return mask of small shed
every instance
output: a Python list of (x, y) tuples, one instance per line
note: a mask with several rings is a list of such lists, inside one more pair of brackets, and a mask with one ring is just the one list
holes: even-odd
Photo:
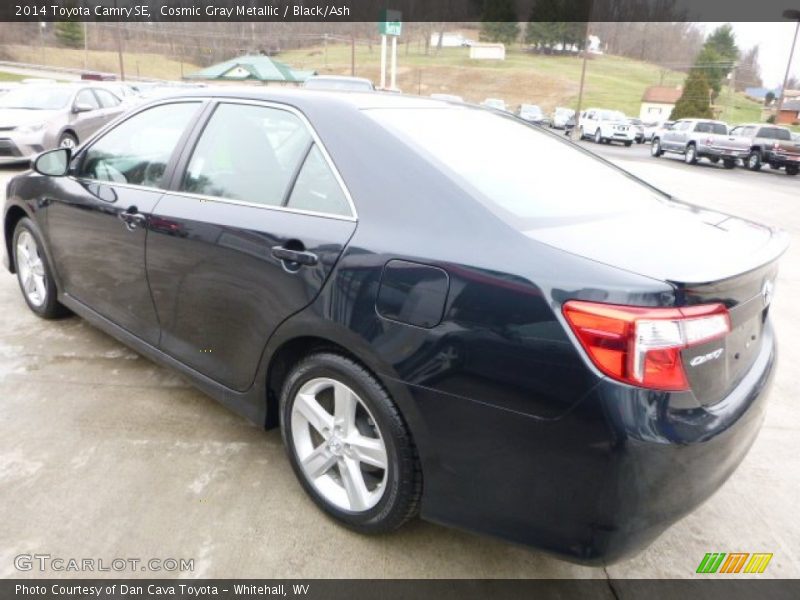
[(264, 55), (246, 55), (213, 65), (201, 70), (186, 75), (184, 79), (215, 81), (257, 81), (265, 83), (273, 82), (290, 83), (298, 84), (303, 82), (311, 76), (317, 73), (313, 71), (297, 71), (285, 64)]
[(645, 91), (642, 98), (639, 118), (645, 123), (668, 120), (673, 108), (682, 94), (682, 87), (678, 86), (650, 86)]
[(483, 60), (505, 60), (505, 45), (501, 43), (475, 43), (470, 46), (470, 59)]

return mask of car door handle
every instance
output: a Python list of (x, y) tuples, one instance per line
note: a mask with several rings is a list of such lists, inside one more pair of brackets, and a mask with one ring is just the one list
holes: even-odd
[(126, 211), (119, 213), (119, 218), (124, 222), (126, 227), (129, 231), (133, 231), (146, 222), (146, 216), (138, 211), (137, 207), (131, 206)]
[(318, 260), (318, 256), (314, 253), (303, 250), (296, 250), (284, 247), (285, 246), (274, 246), (271, 250), (273, 256), (280, 260), (299, 264), (305, 266), (312, 266), (317, 264)]

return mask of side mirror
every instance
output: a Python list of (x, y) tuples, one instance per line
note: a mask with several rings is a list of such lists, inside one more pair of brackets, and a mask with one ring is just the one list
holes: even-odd
[(71, 155), (71, 150), (68, 148), (59, 148), (48, 151), (42, 153), (35, 158), (32, 165), (33, 170), (40, 174), (47, 176), (56, 177), (65, 176), (68, 172)]
[(76, 103), (73, 108), (73, 113), (78, 113), (89, 112), (95, 109), (91, 105), (83, 103)]

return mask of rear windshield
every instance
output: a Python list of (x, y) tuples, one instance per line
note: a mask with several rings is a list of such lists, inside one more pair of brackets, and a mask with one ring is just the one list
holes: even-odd
[(696, 132), (705, 133), (718, 134), (723, 135), (727, 134), (727, 128), (724, 124), (720, 123), (712, 122), (698, 122), (695, 129)]
[(530, 227), (550, 221), (647, 210), (664, 201), (664, 196), (613, 167), (580, 150), (560, 137), (540, 130), (511, 118), (477, 109), (449, 107), (443, 108), (370, 109), (364, 112), (442, 170), (477, 199), (518, 227)]
[(791, 140), (791, 134), (788, 130), (780, 128), (774, 127), (764, 127), (759, 131), (758, 137), (769, 139), (789, 141)]

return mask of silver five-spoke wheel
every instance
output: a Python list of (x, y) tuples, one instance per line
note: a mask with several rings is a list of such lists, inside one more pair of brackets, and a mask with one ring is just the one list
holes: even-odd
[(19, 275), (23, 290), (29, 302), (36, 307), (42, 306), (47, 298), (47, 289), (44, 266), (36, 241), (29, 231), (22, 231), (18, 237), (16, 246), (17, 266), (19, 270)]
[(291, 412), (292, 443), (301, 467), (308, 480), (327, 501), (340, 509), (356, 512), (368, 511), (380, 501), (386, 489), (388, 466), (386, 445), (375, 420), (364, 403), (351, 388), (334, 379), (319, 377), (306, 382), (296, 393)]

